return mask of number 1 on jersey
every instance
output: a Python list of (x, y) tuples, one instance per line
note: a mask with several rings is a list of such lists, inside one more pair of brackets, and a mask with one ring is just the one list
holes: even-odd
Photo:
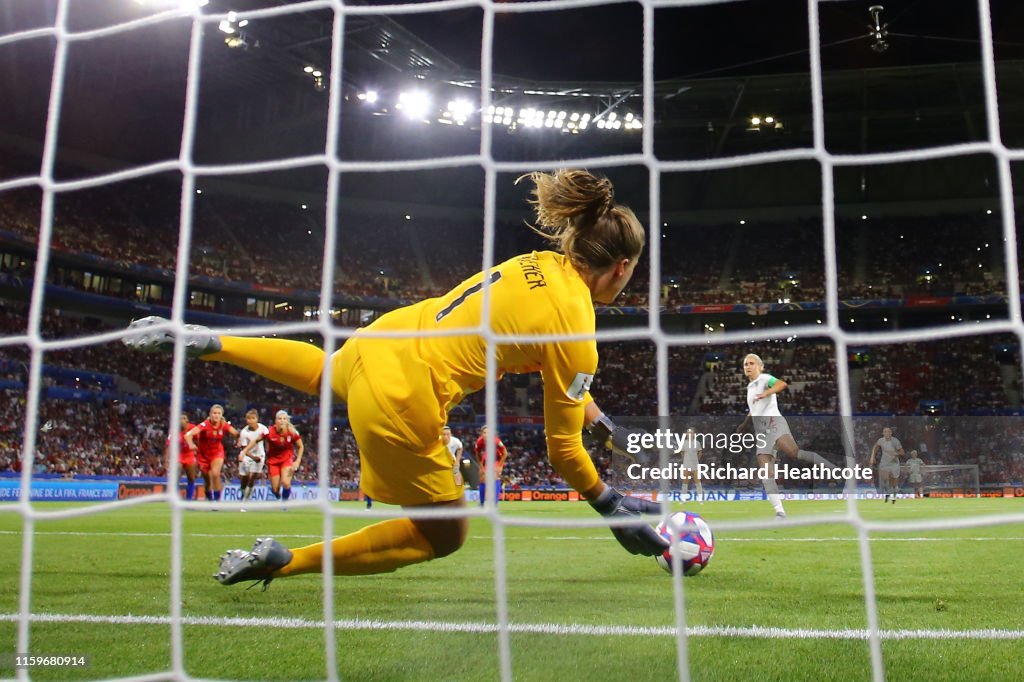
[[(435, 320), (438, 323), (460, 306), (471, 296), (479, 292), (483, 289), (483, 282), (479, 283), (469, 287), (446, 307), (437, 313)], [(499, 281), (502, 276), (500, 271), (494, 271), (489, 277), (489, 283), (492, 285)]]

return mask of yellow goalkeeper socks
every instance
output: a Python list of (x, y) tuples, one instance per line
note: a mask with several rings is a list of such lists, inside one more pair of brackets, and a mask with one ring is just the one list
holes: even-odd
[(307, 343), (285, 339), (220, 336), (221, 350), (202, 357), (203, 360), (225, 362), (238, 366), (305, 393), (316, 395), (320, 390), (320, 379), (324, 364), (325, 355), (322, 349)]
[[(334, 561), (334, 575), (361, 575), (390, 572), (404, 566), (434, 559), (434, 549), (410, 519), (403, 518), (384, 521), (332, 540), (330, 547)], [(291, 550), (294, 555), (291, 562), (274, 573), (274, 577), (321, 572), (325, 542)]]

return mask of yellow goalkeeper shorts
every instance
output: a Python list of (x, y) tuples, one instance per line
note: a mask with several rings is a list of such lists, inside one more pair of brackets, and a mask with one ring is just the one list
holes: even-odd
[(445, 423), (444, 410), (438, 401), (429, 373), (424, 373), (421, 367), (407, 367), (397, 356), (386, 377), (368, 377), (360, 353), (376, 351), (374, 340), (355, 337), (349, 339), (335, 355), (332, 364), (332, 382), (335, 393), (347, 403), (350, 426), (359, 446), (361, 471), (360, 487), (365, 494), (384, 503), (411, 506), (453, 501), (463, 497), (463, 491), (455, 482), (450, 453), (441, 440), (441, 431)]

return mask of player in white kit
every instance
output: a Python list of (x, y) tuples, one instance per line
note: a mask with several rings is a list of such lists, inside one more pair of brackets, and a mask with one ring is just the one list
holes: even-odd
[(258, 413), (255, 409), (251, 409), (245, 414), (246, 426), (239, 430), (237, 444), (243, 451), (252, 441), (258, 441), (254, 447), (245, 454), (240, 452), (238, 456), (239, 466), (239, 476), (242, 493), (242, 501), (250, 500), (256, 482), (262, 472), (266, 457), (262, 437), (267, 435), (269, 429), (258, 421)]
[(882, 437), (878, 439), (872, 449), (869, 466), (875, 466), (876, 460), (876, 455), (880, 455), (878, 462), (879, 481), (883, 495), (883, 502), (891, 501), (895, 505), (900, 473), (900, 467), (899, 458), (905, 454), (900, 440), (893, 436), (892, 428), (886, 427), (883, 431)]
[(684, 497), (688, 493), (690, 481), (694, 484), (698, 500), (703, 504), (704, 493), (700, 478), (699, 467), (700, 451), (696, 446), (694, 428), (688, 428), (682, 442), (676, 454), (683, 454), (682, 475), (683, 482), (681, 492)]
[(786, 420), (781, 414), (776, 395), (787, 388), (787, 383), (765, 372), (763, 360), (757, 355), (752, 353), (745, 356), (743, 362), (743, 372), (749, 381), (747, 389), (748, 416), (737, 430), (742, 432), (752, 420), (755, 434), (759, 436), (757, 447), (757, 461), (768, 500), (775, 510), (777, 518), (784, 519), (786, 515), (781, 499), (773, 470), (777, 452), (813, 465), (819, 464), (832, 468), (837, 467), (817, 453), (800, 449), (791, 433)]
[(444, 426), (442, 432), (442, 441), (448, 449), (453, 459), (453, 474), (457, 486), (462, 486), (464, 482), (461, 472), (461, 466), (463, 450), (463, 444), (461, 440), (453, 436), (449, 426)]
[(908, 481), (916, 497), (923, 497), (923, 484), (922, 467), (924, 463), (916, 450), (911, 450), (905, 464), (908, 471)]

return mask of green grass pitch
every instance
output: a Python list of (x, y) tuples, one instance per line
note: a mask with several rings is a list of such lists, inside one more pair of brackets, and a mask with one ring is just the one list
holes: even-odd
[[(870, 680), (870, 645), (855, 633), (868, 627), (859, 547), (853, 527), (840, 522), (846, 502), (788, 502), (791, 519), (811, 516), (829, 521), (826, 525), (717, 533), (715, 556), (705, 573), (685, 580), (686, 622), (694, 631), (687, 648), (692, 680)], [(512, 677), (516, 680), (679, 679), (672, 581), (651, 559), (627, 555), (604, 528), (505, 527)], [(885, 671), (888, 679), (977, 680), (1019, 679), (1024, 641), (1024, 523), (956, 530), (874, 534), (871, 541)], [(88, 670), (34, 668), (32, 680), (98, 679), (171, 671), (169, 583), (171, 513), (166, 505), (152, 504), (67, 519), (37, 521), (33, 555), (31, 654), (90, 654)], [(499, 671), (493, 527), (488, 519), (473, 519), (467, 545), (453, 556), (379, 576), (335, 578), (332, 591), (338, 675), (347, 680), (497, 680)], [(188, 511), (184, 514), (183, 635), (185, 673), (206, 679), (309, 680), (326, 678), (321, 575), (276, 580), (267, 592), (218, 585), (211, 577), (223, 549), (249, 546), (256, 535), (274, 535), (292, 547), (317, 540), (324, 523), (314, 509), (237, 512)], [(861, 501), (860, 510), (869, 520), (957, 519), (1024, 512), (1024, 500), (922, 499), (889, 504)], [(23, 524), (10, 505), (0, 508), (0, 652), (16, 652)], [(710, 523), (771, 518), (767, 502), (711, 502), (687, 507), (704, 515)], [(548, 519), (592, 518), (592, 511), (582, 503), (503, 503), (502, 514)], [(725, 633), (726, 626), (779, 628), (780, 638)], [(337, 535), (367, 524), (366, 517), (336, 518)], [(1002, 639), (967, 637), (965, 632), (989, 629)], [(341, 506), (356, 513), (362, 507), (347, 502)], [(5, 669), (0, 678), (13, 678), (15, 670)], [(42, 511), (67, 508), (43, 504)]]

